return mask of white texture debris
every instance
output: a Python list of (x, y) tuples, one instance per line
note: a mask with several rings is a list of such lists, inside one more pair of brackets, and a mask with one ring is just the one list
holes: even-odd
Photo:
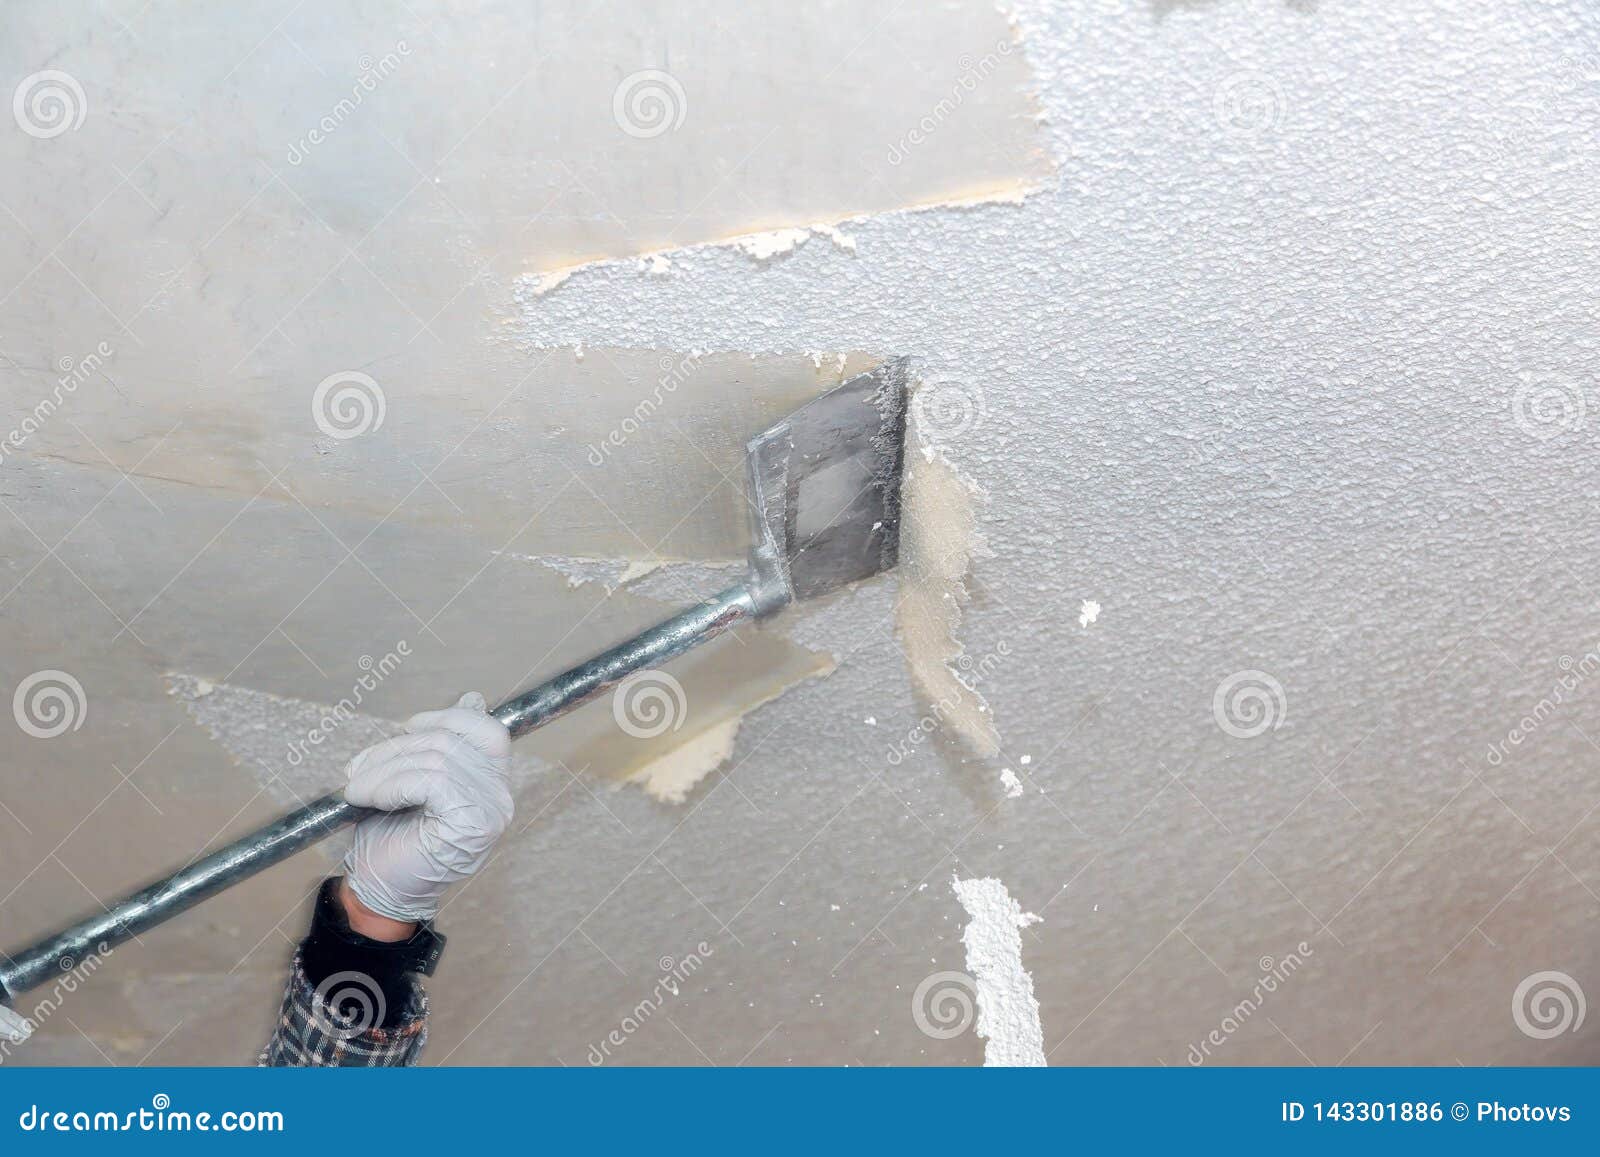
[(852, 253), (856, 252), (856, 242), (853, 236), (845, 234), (835, 226), (824, 224), (812, 224), (811, 231), (815, 234), (825, 237), (839, 250)]
[(962, 936), (968, 969), (977, 987), (977, 1032), (986, 1042), (984, 1066), (1044, 1066), (1043, 1035), (1032, 979), (1022, 964), (1020, 930), (1042, 920), (1036, 914), (1024, 913), (998, 878), (959, 879), (953, 877), (951, 885), (970, 918)]
[(811, 232), (804, 228), (787, 228), (752, 234), (733, 239), (730, 243), (741, 252), (760, 263), (775, 257), (790, 253), (810, 240)]

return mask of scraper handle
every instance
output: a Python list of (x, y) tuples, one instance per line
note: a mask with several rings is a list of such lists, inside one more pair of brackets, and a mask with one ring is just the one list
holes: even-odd
[[(149, 885), (98, 914), (36, 944), (9, 955), (0, 954), (0, 1002), (47, 983), (106, 955), (111, 949), (375, 812), (349, 804), (340, 793), (329, 794)], [(757, 614), (758, 606), (750, 583), (741, 583), (514, 697), (490, 712), (516, 739), (597, 696), (634, 672), (657, 666)]]

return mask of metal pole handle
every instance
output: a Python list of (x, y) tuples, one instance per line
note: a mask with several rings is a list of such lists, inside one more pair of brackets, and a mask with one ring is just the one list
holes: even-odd
[[(89, 956), (102, 954), (373, 813), (347, 803), (341, 792), (327, 795), (145, 887), (98, 914), (0, 960), (0, 1001), (5, 1001), (80, 965)], [(741, 583), (510, 699), (490, 712), (517, 738), (597, 696), (633, 672), (662, 664), (758, 613), (751, 584)]]

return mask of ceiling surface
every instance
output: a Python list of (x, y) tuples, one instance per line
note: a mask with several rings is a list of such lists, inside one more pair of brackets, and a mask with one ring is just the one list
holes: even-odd
[[(1031, 1022), (986, 1023), (979, 931), (1019, 914), (1006, 965), (1049, 1063), (1595, 1063), (1600, 1027), (1529, 996), (1600, 994), (1600, 720), (1594, 471), (1600, 20), (1588, 4), (1171, 3), (838, 3), (704, 8), (412, 4), (398, 22), (353, 5), (272, 5), (222, 18), (111, 4), (78, 16), (23, 3), (0, 61), (19, 98), (0, 135), (0, 380), (12, 437), (0, 446), (0, 650), (11, 690), (43, 673), (68, 690), (61, 732), (17, 703), (0, 736), (0, 947), (21, 944), (337, 781), (341, 761), (413, 712), (477, 687), (496, 700), (727, 582), (743, 550), (742, 441), (788, 409), (885, 356), (908, 355), (922, 380), (910, 458), (921, 495), (912, 566), (721, 642), (682, 668), (683, 726), (640, 740), (601, 702), (518, 748), (518, 820), (492, 866), (448, 903), (427, 1064), (975, 1064)], [(270, 1027), (289, 954), (337, 849), (281, 866), (116, 953), (7, 1064), (247, 1063)], [(977, 975), (980, 1010), (948, 1031), (914, 1001), (936, 977)], [(22, 100), (27, 85), (55, 86), (74, 128)]]

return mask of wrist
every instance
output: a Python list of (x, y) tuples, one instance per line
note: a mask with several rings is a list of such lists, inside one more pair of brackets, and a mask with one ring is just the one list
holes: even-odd
[(374, 911), (362, 903), (351, 888), (347, 877), (339, 881), (337, 895), (351, 930), (370, 939), (387, 943), (392, 943), (410, 940), (418, 930), (418, 923), (396, 920)]
[[(380, 916), (357, 899), (342, 876), (326, 880), (318, 895), (308, 936), (300, 943), (299, 960), (305, 982), (341, 1016), (351, 1012), (378, 1021), (378, 1026), (389, 1030), (415, 1017), (424, 1006), (419, 976), (432, 976), (446, 941), (427, 923), (413, 924)], [(370, 931), (392, 932), (409, 927), (413, 933), (406, 939), (378, 939)], [(373, 1007), (364, 1010), (356, 1007), (365, 993)]]

